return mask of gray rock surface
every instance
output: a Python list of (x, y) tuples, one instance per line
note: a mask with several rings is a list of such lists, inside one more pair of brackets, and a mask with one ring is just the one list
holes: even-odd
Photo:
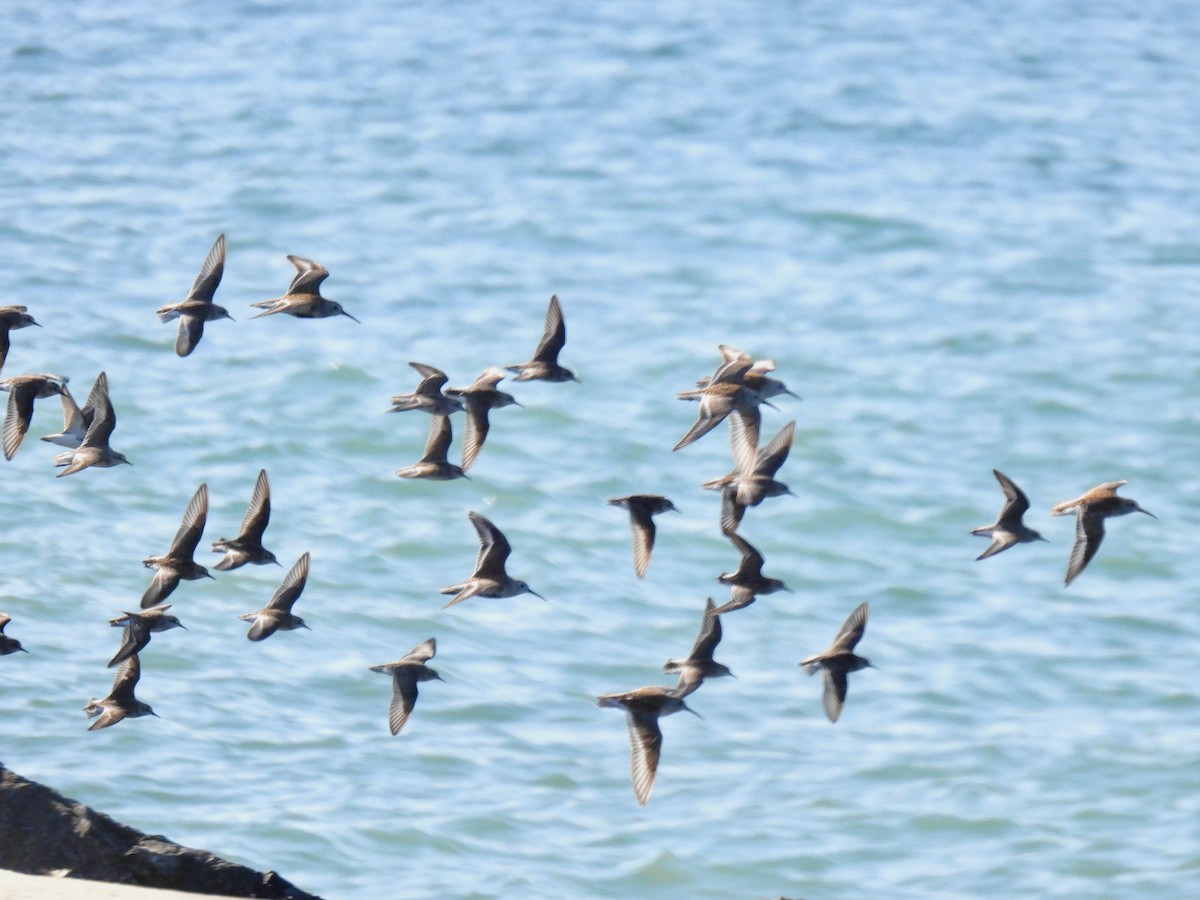
[(200, 850), (183, 847), (160, 836), (150, 836), (122, 824), (39, 783), (22, 778), (0, 763), (0, 868), (28, 874), (46, 874), (199, 893), (272, 900), (321, 900), (299, 889), (273, 871), (259, 872)]

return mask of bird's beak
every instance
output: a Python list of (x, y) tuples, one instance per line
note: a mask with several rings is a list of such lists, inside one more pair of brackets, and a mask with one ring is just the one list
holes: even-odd
[(801, 396), (790, 390), (785, 388), (784, 393), (798, 400), (804, 400)]
[(534, 591), (530, 590), (529, 593), (530, 593), (546, 602), (546, 598), (538, 593)]
[(24, 652), (29, 653), (30, 651), (23, 647), (22, 647), (18, 649), (21, 651), (19, 652)]
[(181, 623), (179, 623), (178, 627), (185, 629), (183, 630), (188, 630), (186, 626), (185, 626)]
[(361, 324), (360, 320), (355, 317), (349, 313), (343, 310), (342, 314), (350, 318), (357, 323)]
[(774, 410), (778, 411), (778, 407), (777, 407), (767, 399), (762, 399), (761, 404), (766, 406)]
[(159, 715), (152, 710), (150, 710), (150, 714), (154, 716), (155, 717), (161, 718)]
[(681, 702), (682, 708), (696, 716), (702, 720), (705, 718), (693, 709), (685, 704)]
[(301, 623), (301, 627), (307, 630), (313, 630), (305, 623)]
[(1157, 519), (1158, 517), (1143, 508), (1138, 507), (1138, 511), (1139, 511)]
[(514, 399), (513, 404), (513, 405), (517, 405), (520, 408), (524, 408), (523, 404), (522, 404)]

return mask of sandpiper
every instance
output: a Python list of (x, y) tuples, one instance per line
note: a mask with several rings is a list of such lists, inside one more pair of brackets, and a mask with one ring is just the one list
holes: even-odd
[(836, 722), (841, 714), (848, 688), (848, 673), (872, 666), (868, 659), (854, 654), (853, 650), (863, 635), (868, 616), (868, 605), (865, 601), (857, 607), (844, 622), (829, 648), (824, 652), (811, 656), (799, 663), (810, 676), (821, 670), (823, 674), (823, 686), (822, 703), (830, 722)]
[(122, 663), (115, 676), (112, 689), (107, 697), (102, 700), (92, 699), (83, 709), (89, 719), (96, 719), (87, 730), (92, 731), (108, 727), (126, 718), (135, 718), (149, 715), (158, 716), (149, 705), (137, 699), (134, 693), (135, 687), (140, 677), (140, 659), (135, 653)]
[(320, 293), (320, 286), (330, 273), (319, 263), (299, 256), (287, 255), (288, 259), (298, 271), (283, 297), (251, 303), (253, 307), (267, 310), (252, 317), (257, 318), (275, 314), (287, 314), (298, 318), (313, 319), (344, 315), (357, 322), (356, 318), (344, 310), (339, 303), (324, 298)]
[(413, 709), (418, 695), (417, 683), (432, 680), (442, 680), (437, 671), (424, 664), (436, 654), (436, 640), (431, 637), (415, 647), (406, 655), (394, 662), (369, 667), (369, 670), (391, 675), (393, 680), (392, 698), (389, 708), (389, 726), (391, 734), (395, 735), (402, 729)]
[(511, 551), (509, 542), (496, 526), (484, 516), (472, 511), (468, 514), (479, 538), (480, 546), (474, 571), (469, 579), (461, 583), (441, 588), (439, 593), (455, 595), (442, 609), (448, 608), (474, 596), (494, 598), (509, 598), (526, 592), (545, 600), (525, 582), (508, 576), (505, 569), (505, 563)]
[(1117, 495), (1116, 490), (1126, 484), (1125, 479), (1099, 485), (1074, 500), (1059, 503), (1052, 508), (1052, 516), (1062, 516), (1072, 511), (1076, 512), (1076, 537), (1067, 567), (1064, 586), (1069, 585), (1084, 569), (1096, 553), (1105, 535), (1104, 520), (1109, 517), (1125, 515), (1136, 511), (1158, 518), (1140, 506), (1135, 500)]
[(561, 307), (557, 296), (553, 295), (550, 299), (545, 319), (543, 335), (530, 361), (525, 363), (506, 366), (507, 371), (519, 373), (512, 379), (516, 381), (541, 380), (551, 382), (579, 381), (574, 372), (558, 364), (558, 356), (566, 342), (566, 331)]
[[(747, 508), (759, 505), (764, 499), (793, 493), (786, 484), (776, 481), (774, 477), (788, 456), (794, 439), (795, 421), (786, 424), (769, 443), (761, 447), (734, 472), (732, 479), (727, 475), (722, 486), (722, 505), (720, 523), (722, 530), (728, 532), (735, 531), (740, 524)], [(731, 428), (734, 434), (743, 427), (739, 416), (731, 418)], [(740, 445), (740, 437), (733, 436), (735, 445)]]
[(0, 306), (0, 370), (2, 370), (10, 347), (9, 331), (16, 330), (32, 325), (42, 327), (27, 312), (27, 306)]
[(270, 636), (277, 630), (291, 631), (300, 628), (308, 628), (303, 619), (291, 613), (291, 609), (303, 591), (309, 574), (310, 554), (306, 551), (298, 560), (287, 574), (265, 607), (255, 612), (239, 616), (240, 620), (253, 622), (247, 636), (250, 641), (260, 641)]
[(116, 425), (116, 417), (109, 395), (109, 388), (106, 374), (102, 371), (97, 378), (82, 413), (86, 422), (89, 405), (95, 405), (83, 441), (78, 448), (59, 455), (54, 460), (55, 466), (66, 467), (57, 477), (64, 477), (89, 467), (109, 468), (122, 464), (130, 464), (124, 454), (111, 449), (109, 442)]
[(683, 659), (669, 659), (662, 668), (665, 673), (673, 673), (678, 672), (680, 677), (675, 689), (677, 696), (684, 697), (698, 689), (705, 679), (733, 675), (727, 666), (714, 661), (713, 654), (722, 637), (722, 628), (719, 616), (715, 614), (715, 605), (711, 596), (707, 601), (698, 635), (687, 657)]
[(0, 613), (0, 656), (7, 655), (17, 652), (29, 652), (24, 649), (19, 640), (8, 636), (3, 633), (6, 626), (11, 621), (11, 617), (4, 613)]
[(645, 806), (652, 790), (661, 753), (662, 735), (659, 723), (659, 718), (684, 710), (700, 716), (687, 705), (675, 689), (657, 686), (646, 686), (627, 692), (601, 695), (597, 699), (598, 706), (606, 708), (619, 708), (625, 710), (631, 751), (632, 786), (639, 805)]
[(510, 394), (497, 390), (495, 386), (506, 376), (504, 370), (497, 367), (486, 369), (468, 388), (451, 388), (446, 391), (447, 396), (462, 401), (466, 412), (466, 422), (462, 450), (462, 468), (464, 472), (470, 468), (482, 447), (489, 430), (489, 410), (512, 405), (521, 406)]
[(207, 485), (202, 483), (191, 499), (186, 509), (180, 526), (166, 555), (146, 558), (142, 563), (148, 568), (158, 569), (151, 583), (143, 595), (139, 606), (145, 609), (161, 604), (176, 588), (181, 580), (194, 580), (211, 577), (206, 568), (195, 563), (192, 558), (204, 530), (208, 509)]
[(736, 572), (719, 574), (717, 581), (731, 585), (731, 600), (713, 611), (715, 616), (751, 605), (759, 594), (769, 594), (780, 590), (791, 591), (781, 580), (763, 576), (762, 570), (764, 559), (757, 549), (735, 532), (726, 531), (725, 534), (742, 555)]
[(450, 480), (467, 477), (462, 467), (448, 462), (447, 452), (452, 440), (452, 431), (449, 417), (444, 415), (431, 416), (429, 434), (422, 458), (415, 464), (398, 469), (395, 474), (403, 478), (421, 478), (433, 480)]
[(11, 461), (29, 428), (36, 399), (42, 399), (62, 393), (68, 379), (64, 376), (52, 374), (27, 374), (14, 376), (0, 380), (0, 390), (8, 391), (9, 395), (3, 429), (3, 449), (5, 458)]
[(638, 578), (644, 578), (649, 563), (657, 529), (651, 516), (668, 511), (680, 512), (669, 499), (659, 495), (630, 495), (609, 499), (606, 503), (629, 510), (633, 542), (633, 558), (635, 572)]
[(432, 366), (417, 362), (409, 362), (409, 365), (421, 375), (422, 379), (412, 393), (394, 395), (391, 401), (393, 406), (388, 412), (400, 412), (412, 410), (419, 410), (432, 415), (448, 416), (464, 408), (461, 399), (446, 396), (442, 391), (449, 379), (443, 371)]
[(201, 339), (205, 322), (228, 318), (233, 320), (226, 309), (213, 303), (213, 296), (222, 278), (226, 251), (226, 242), (224, 234), (220, 234), (210, 250), (186, 298), (182, 301), (165, 305), (157, 310), (156, 314), (160, 322), (168, 322), (178, 318), (179, 325), (175, 348), (178, 357), (186, 357), (193, 351)]
[(238, 536), (234, 539), (219, 539), (212, 544), (212, 551), (226, 554), (214, 567), (223, 571), (236, 569), (249, 563), (258, 565), (279, 564), (274, 554), (263, 547), (262, 539), (270, 518), (271, 506), (269, 481), (265, 470), (260, 470), (248, 508), (241, 524)]
[(152, 633), (170, 630), (177, 627), (187, 629), (177, 617), (166, 612), (170, 608), (169, 604), (151, 608), (140, 612), (126, 612), (122, 615), (109, 620), (110, 626), (123, 628), (122, 643), (117, 653), (108, 664), (110, 668), (123, 662), (144, 649), (150, 641)]
[[(723, 358), (723, 364), (740, 359), (752, 359), (752, 364), (743, 377), (744, 384), (754, 395), (756, 402), (770, 406), (770, 398), (781, 395), (787, 395), (799, 400), (803, 399), (789, 389), (785, 383), (780, 380), (769, 377), (767, 373), (774, 371), (776, 367), (775, 360), (765, 359), (754, 361), (750, 355), (738, 349), (723, 344), (718, 346)], [(712, 381), (711, 377), (703, 377), (696, 382), (698, 388), (707, 387)], [(686, 392), (690, 395), (682, 399), (700, 399)]]
[(975, 559), (978, 561), (1000, 553), (1017, 543), (1041, 541), (1047, 541), (1040, 533), (1027, 527), (1022, 521), (1024, 513), (1030, 508), (1030, 503), (1025, 493), (1007, 476), (994, 468), (993, 472), (1007, 500), (994, 524), (971, 529), (970, 534), (991, 537), (992, 543)]
[(735, 460), (739, 461), (753, 454), (757, 448), (761, 418), (756, 398), (744, 382), (744, 376), (752, 365), (752, 360), (747, 357), (734, 359), (718, 369), (707, 386), (694, 391), (680, 392), (680, 399), (699, 399), (700, 407), (697, 420), (673, 449), (678, 450), (705, 435), (733, 412), (742, 418), (744, 447), (734, 449)]

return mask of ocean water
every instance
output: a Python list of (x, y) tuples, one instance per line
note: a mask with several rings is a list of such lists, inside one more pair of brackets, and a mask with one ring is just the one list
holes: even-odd
[[(40, 401), (26, 445), (0, 472), (0, 606), (30, 653), (0, 658), (0, 760), (140, 829), (280, 873), (323, 897), (1195, 897), (1200, 890), (1200, 580), (1196, 560), (1200, 102), (1200, 13), (1192, 4), (605, 3), (177, 3), (36, 4), (17, 0), (0, 39), (0, 239), (5, 303), (25, 303), (44, 327), (16, 331), (4, 373), (63, 372), (80, 399), (103, 369), (119, 420), (113, 442), (135, 465), (57, 479), (41, 435), (58, 430), (58, 403)], [(634, 802), (622, 715), (595, 706), (596, 694), (672, 682), (658, 667), (691, 646), (704, 602), (738, 558), (717, 527), (719, 499), (698, 486), (731, 468), (723, 433), (671, 453), (696, 411), (674, 397), (716, 366), (719, 342), (770, 358), (797, 394), (764, 411), (764, 438), (795, 419), (796, 443), (780, 475), (797, 493), (749, 510), (741, 530), (792, 589), (728, 616), (717, 657), (735, 671), (689, 698), (701, 715), (665, 718), (663, 759), (649, 807)], [(266, 542), (286, 566), (309, 550), (313, 574), (296, 610), (312, 627), (251, 645), (236, 615), (261, 607), (287, 569), (250, 567), (180, 587), (170, 600), (188, 630), (157, 635), (145, 653), (139, 695), (160, 714), (89, 734), (80, 707), (109, 690), (118, 635), (104, 620), (135, 605), (150, 576), (140, 559), (165, 550), (194, 489), (207, 482), (212, 504), (203, 545), (236, 531), (260, 467), (272, 477), (274, 511)], [(463, 385), (486, 367), (529, 358), (551, 293), (562, 299), (569, 336), (562, 358), (582, 383), (509, 385), (524, 407), (499, 410), (470, 480), (425, 484), (392, 475), (421, 455), (429, 420), (385, 413), (390, 396), (416, 384), (408, 360), (434, 363)], [(1061, 585), (1074, 527), (1049, 506), (1117, 478), (1153, 514), (1113, 520), (1102, 551), (1070, 589)], [(831, 726), (797, 660), (825, 648), (848, 612), (866, 600), (872, 613), (860, 650), (879, 667), (853, 675), (843, 719)], [(230, 243), (218, 300), (238, 321), (212, 323), (195, 354), (180, 360), (154, 309), (184, 295), (218, 232)], [(467, 511), (489, 515), (513, 543), (509, 571), (545, 596), (471, 601), (442, 612), (438, 588), (469, 575), (477, 548)], [(250, 320), (250, 302), (279, 295), (292, 275), (289, 252), (327, 265), (325, 293), (363, 321)], [(367, 670), (436, 635), (442, 683), (427, 683), (402, 735), (387, 733), (388, 680)], [(993, 519), (1002, 502), (991, 468), (1010, 474), (1034, 501), (1026, 521), (1049, 538), (976, 564), (986, 542), (966, 532)], [(669, 495), (683, 514), (663, 517), (647, 579), (633, 577), (627, 518), (604, 499), (637, 491)]]

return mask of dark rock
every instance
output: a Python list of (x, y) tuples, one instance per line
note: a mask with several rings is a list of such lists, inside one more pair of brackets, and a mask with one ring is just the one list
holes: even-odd
[(143, 834), (60, 794), (45, 786), (22, 778), (0, 763), (0, 868), (27, 874), (48, 874), (189, 892), (274, 900), (321, 900), (295, 887), (273, 871), (259, 872), (203, 851), (183, 847), (163, 837)]

